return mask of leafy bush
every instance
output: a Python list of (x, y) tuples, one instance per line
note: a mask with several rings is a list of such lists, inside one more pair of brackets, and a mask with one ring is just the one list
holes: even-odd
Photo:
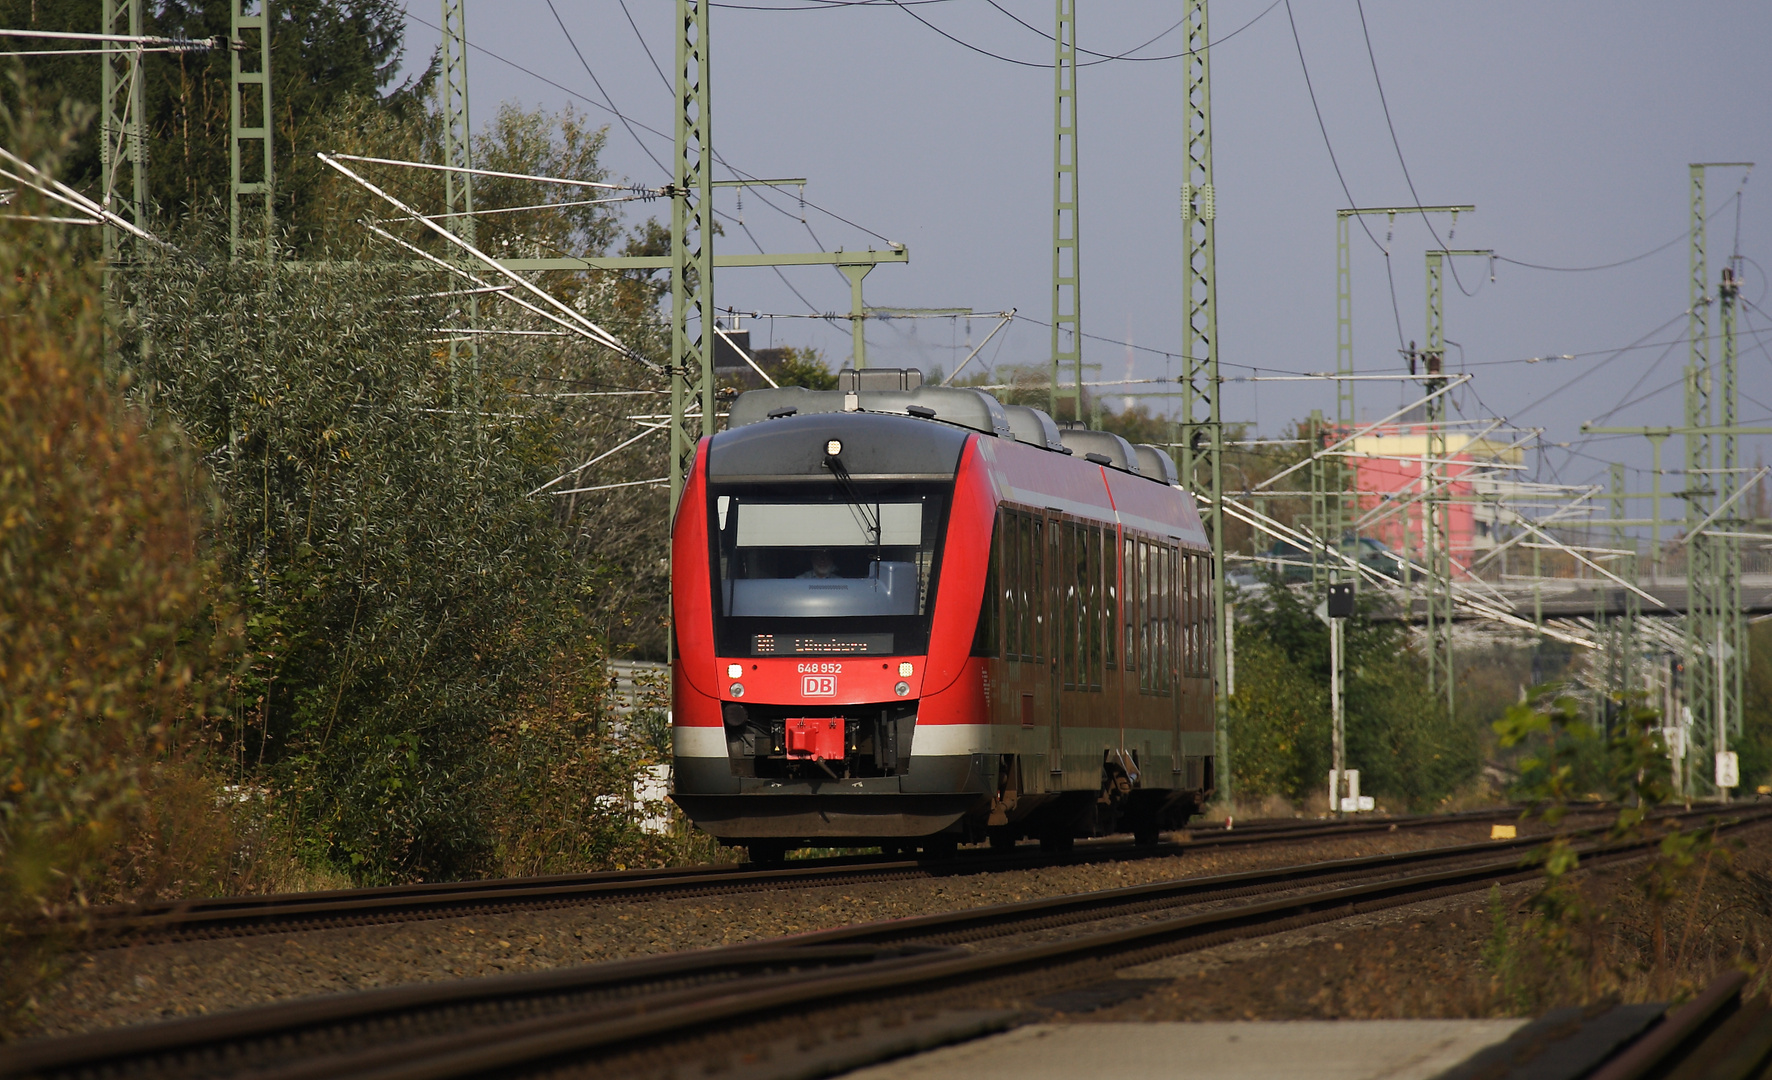
[[(1543, 879), (1518, 926), (1508, 921), (1499, 905), (1493, 905), (1494, 928), (1488, 961), (1515, 1004), (1538, 1011), (1555, 1004), (1585, 1003), (1617, 995), (1632, 984), (1662, 1000), (1692, 987), (1678, 985), (1696, 950), (1692, 930), (1713, 865), (1721, 876), (1731, 872), (1732, 851), (1717, 839), (1717, 819), (1695, 829), (1692, 822), (1651, 814), (1675, 797), (1670, 759), (1661, 734), (1660, 713), (1633, 696), (1612, 700), (1614, 714), (1605, 730), (1588, 720), (1591, 704), (1576, 697), (1564, 683), (1538, 685), (1493, 725), (1503, 748), (1518, 749), (1520, 778), (1511, 794), (1532, 805), (1526, 814), (1554, 827), (1563, 823), (1572, 802), (1598, 795), (1617, 807), (1606, 839), (1653, 844), (1652, 852), (1631, 875), (1647, 917), (1647, 940), (1639, 958), (1620, 958), (1617, 899), (1595, 896), (1575, 874), (1582, 864), (1576, 837), (1555, 834), (1530, 855), (1543, 869)], [(1684, 925), (1669, 949), (1669, 919), (1684, 906)]]
[[(180, 235), (180, 247), (131, 280), (139, 312), (127, 346), (136, 363), (138, 398), (180, 421), (207, 460), (223, 505), (214, 531), (247, 613), (248, 666), (236, 684), (230, 746), (238, 782), (269, 784), (272, 809), (311, 865), (339, 867), (364, 882), (465, 877), (544, 865), (560, 871), (604, 864), (634, 822), (622, 801), (645, 758), (618, 744), (596, 691), (610, 648), (662, 637), (666, 521), (663, 492), (597, 487), (657, 475), (658, 439), (558, 488), (591, 488), (563, 499), (534, 494), (574, 465), (634, 435), (633, 404), (656, 392), (649, 375), (575, 338), (483, 336), (475, 355), (446, 328), (460, 324), (452, 277), (412, 263), (394, 247), (354, 249), (348, 219), (324, 246), (352, 258), (295, 263), (229, 262), (217, 229), (198, 221)], [(482, 158), (507, 172), (552, 172), (597, 181), (602, 137), (575, 119), (505, 109), (481, 142)], [(609, 275), (544, 282), (557, 295), (642, 350), (659, 355), (663, 334), (649, 281)], [(479, 241), (517, 255), (601, 247), (615, 238), (604, 209), (494, 216)], [(329, 128), (348, 150), (397, 156), (429, 146), (436, 119), (374, 121), (366, 112), (362, 126)], [(549, 330), (549, 324), (485, 297), (483, 321), (500, 329)], [(424, 206), (434, 176), (386, 168), (388, 185)], [(347, 187), (313, 189), (360, 218), (374, 211)], [(486, 201), (531, 201), (523, 192), (489, 190)], [(421, 247), (436, 242), (408, 224), (393, 222)]]
[[(1238, 795), (1256, 799), (1272, 794), (1319, 805), (1324, 798), (1330, 758), (1329, 630), (1311, 609), (1312, 595), (1272, 581), (1259, 597), (1239, 603), (1240, 620), (1236, 630), (1237, 693), (1230, 700), (1229, 730), (1233, 776)], [(1427, 692), (1424, 666), (1410, 644), (1407, 625), (1370, 619), (1375, 601), (1363, 594), (1356, 617), (1346, 620), (1343, 684), (1347, 767), (1360, 770), (1362, 790), (1418, 809), (1433, 805), (1475, 774), (1479, 762), (1476, 732), (1448, 717), (1442, 697)]]
[[(37, 933), (43, 920), (61, 920), (72, 930), (87, 904), (209, 884), (226, 873), (226, 831), (206, 828), (214, 791), (197, 768), (216, 663), (231, 641), (222, 592), (203, 549), (200, 523), (207, 493), (175, 433), (122, 404), (104, 367), (99, 281), (64, 228), (12, 220), (0, 222), (0, 382), (0, 957), (0, 1034), (54, 966), (58, 940)], [(46, 138), (37, 118), (25, 112), (4, 138), (52, 174), (72, 137)], [(155, 835), (157, 810), (174, 803), (197, 810), (191, 829)], [(18, 214), (56, 214), (27, 189), (10, 206)]]
[(268, 769), (312, 855), (375, 881), (474, 874), (487, 869), (490, 843), (477, 792), (485, 778), (490, 737), (525, 692), (550, 677), (583, 678), (566, 657), (580, 654), (574, 624), (575, 576), (546, 505), (523, 496), (550, 477), (555, 455), (548, 416), (525, 414), (499, 388), (478, 391), (435, 344), (436, 301), (408, 301), (435, 288), (402, 266), (362, 264), (268, 271), (259, 263), (230, 263), (200, 234), (139, 280), (142, 396), (178, 419), (205, 455), (224, 503), (215, 531), (244, 598), (250, 665), (237, 686), (234, 755), (242, 774)]

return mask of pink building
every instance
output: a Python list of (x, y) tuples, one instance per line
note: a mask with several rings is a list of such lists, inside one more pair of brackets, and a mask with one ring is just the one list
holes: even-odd
[[(1357, 438), (1350, 449), (1360, 520), (1367, 520), (1358, 533), (1380, 540), (1395, 551), (1408, 553), (1418, 563), (1424, 559), (1423, 532), (1426, 506), (1424, 476), (1430, 473), (1428, 427), (1418, 424), (1400, 424)], [(1479, 498), (1486, 481), (1493, 482), (1497, 467), (1520, 463), (1522, 451), (1450, 430), (1445, 437), (1445, 457), (1439, 471), (1447, 480), (1447, 527), (1455, 577), (1465, 576), (1462, 569), (1494, 544), (1499, 511), (1493, 503)], [(1382, 508), (1397, 507), (1387, 514)]]

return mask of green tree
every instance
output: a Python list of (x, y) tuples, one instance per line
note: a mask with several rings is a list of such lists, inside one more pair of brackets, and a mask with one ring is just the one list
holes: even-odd
[[(1278, 793), (1295, 800), (1315, 799), (1326, 782), (1329, 748), (1329, 631), (1312, 609), (1315, 594), (1271, 580), (1263, 592), (1238, 604), (1241, 620), (1237, 628), (1237, 694), (1232, 699), (1233, 766), (1242, 789), (1252, 795)], [(1375, 619), (1377, 601), (1363, 593), (1356, 616), (1345, 623), (1344, 699), (1347, 764), (1362, 771), (1362, 789), (1423, 809), (1474, 775), (1479, 762), (1476, 734), (1446, 715), (1443, 698), (1426, 693), (1424, 667), (1411, 646), (1405, 624)]]
[[(413, 264), (350, 223), (379, 209), (342, 176), (312, 188), (337, 220), (315, 242), (364, 258), (278, 267), (226, 259), (217, 222), (193, 224), (170, 253), (135, 278), (140, 339), (124, 343), (136, 360), (140, 395), (178, 420), (208, 459), (225, 507), (216, 529), (247, 606), (252, 663), (239, 689), (237, 758), (270, 779), (310, 857), (371, 881), (434, 879), (529, 867), (593, 866), (638, 843), (625, 809), (625, 781), (652, 751), (605, 728), (602, 665), (609, 648), (662, 648), (667, 575), (665, 494), (644, 485), (661, 470), (662, 441), (642, 442), (588, 470), (579, 465), (645, 431), (629, 417), (651, 411), (664, 383), (652, 373), (492, 295), (481, 297), (482, 324), (524, 334), (481, 337), (476, 368), (448, 346), (461, 279)], [(481, 158), (504, 170), (600, 181), (603, 134), (577, 117), (503, 110), (479, 139)], [(557, 276), (542, 286), (646, 355), (663, 357), (666, 336), (650, 280), (632, 275)], [(480, 240), (500, 251), (601, 253), (620, 236), (607, 207), (571, 207), (490, 215)], [(339, 148), (378, 157), (435, 140), (435, 115), (390, 116), (353, 97), (325, 122)], [(566, 187), (488, 185), (481, 207), (575, 200), (582, 190)], [(429, 177), (388, 165), (373, 176), (421, 207), (437, 204)], [(540, 835), (539, 806), (571, 812)], [(393, 223), (412, 244), (432, 243), (411, 223)]]
[(821, 351), (813, 347), (786, 346), (772, 351), (780, 355), (780, 360), (768, 370), (781, 386), (798, 386), (813, 390), (829, 391), (837, 389), (837, 376), (828, 367)]
[[(436, 70), (435, 62), (415, 79), (393, 86), (403, 55), (404, 11), (391, 0), (279, 0), (272, 35), (273, 115), (278, 219), (290, 228), (289, 241), (303, 249), (328, 222), (324, 204), (315, 198), (314, 186), (327, 182), (331, 172), (313, 157), (316, 150), (337, 149), (325, 138), (334, 115), (354, 100), (371, 100), (381, 109), (404, 115), (421, 113)], [(161, 223), (205, 211), (228, 200), (230, 55), (225, 48), (206, 52), (150, 53), (144, 58), (149, 196)], [(225, 36), (231, 31), (228, 0), (165, 0), (146, 5), (145, 34), (198, 39)], [(32, 58), (25, 62), (38, 101), (100, 102), (100, 57)], [(98, 32), (99, 8), (88, 0), (0, 0), (0, 26), (91, 33)], [(96, 124), (85, 130), (66, 161), (66, 181), (91, 193), (97, 191), (100, 175), (99, 131)], [(0, 86), (0, 100), (16, 106), (20, 91)]]

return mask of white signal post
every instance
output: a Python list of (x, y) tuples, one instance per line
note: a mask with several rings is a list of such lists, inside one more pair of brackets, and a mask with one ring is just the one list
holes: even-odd
[(1329, 628), (1330, 644), (1332, 731), (1332, 766), (1329, 777), (1331, 812), (1337, 814), (1350, 810), (1358, 811), (1361, 807), (1358, 785), (1358, 771), (1345, 769), (1345, 743), (1342, 674), (1344, 659), (1343, 631), (1346, 618), (1353, 614), (1353, 584), (1349, 582), (1329, 584), (1327, 598), (1316, 610), (1316, 614)]

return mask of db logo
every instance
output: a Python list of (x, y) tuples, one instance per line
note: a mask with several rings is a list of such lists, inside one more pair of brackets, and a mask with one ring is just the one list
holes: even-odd
[(837, 689), (837, 681), (835, 676), (829, 675), (805, 675), (803, 679), (803, 696), (814, 697), (822, 697), (835, 696)]

